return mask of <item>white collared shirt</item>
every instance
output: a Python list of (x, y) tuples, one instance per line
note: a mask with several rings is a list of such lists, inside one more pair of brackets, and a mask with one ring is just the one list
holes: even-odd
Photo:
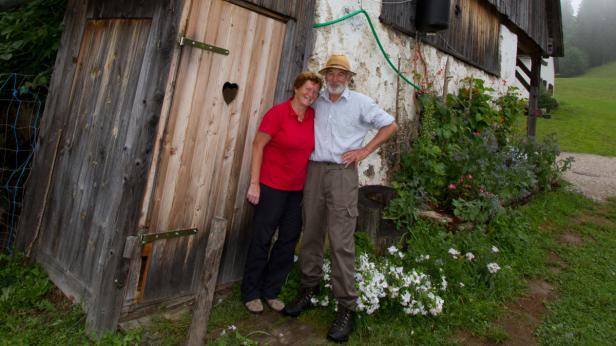
[(315, 149), (310, 158), (313, 161), (320, 161), (342, 163), (341, 155), (347, 151), (361, 148), (367, 133), (372, 129), (379, 129), (394, 122), (394, 118), (377, 105), (370, 97), (346, 88), (339, 98), (335, 103), (331, 101), (327, 90), (323, 90), (313, 105), (315, 112)]

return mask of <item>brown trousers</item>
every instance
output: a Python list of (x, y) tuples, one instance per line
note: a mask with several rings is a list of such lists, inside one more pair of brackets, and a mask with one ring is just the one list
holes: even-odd
[(310, 161), (308, 168), (308, 172), (304, 190), (304, 227), (300, 256), (301, 286), (306, 287), (313, 287), (318, 285), (323, 275), (322, 267), (323, 261), (325, 236), (328, 234), (332, 261), (332, 283), (334, 295), (342, 306), (351, 309), (355, 308), (357, 294), (355, 289), (354, 266), (355, 255), (354, 234), (358, 213), (357, 209), (358, 191), (358, 175), (356, 166), (352, 165), (345, 168), (344, 165)]

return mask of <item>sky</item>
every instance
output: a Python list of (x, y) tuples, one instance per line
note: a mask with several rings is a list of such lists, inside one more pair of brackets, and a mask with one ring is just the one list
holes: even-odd
[(577, 15), (577, 12), (580, 4), (582, 0), (571, 0), (572, 6), (573, 6), (574, 14), (575, 15)]

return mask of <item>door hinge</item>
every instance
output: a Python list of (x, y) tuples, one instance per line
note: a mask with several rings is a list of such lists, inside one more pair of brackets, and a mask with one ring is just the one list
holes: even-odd
[(155, 241), (165, 239), (169, 239), (179, 237), (195, 235), (199, 230), (196, 228), (191, 228), (189, 229), (182, 229), (165, 232), (158, 233), (144, 234), (139, 235), (139, 238), (141, 245)]
[(216, 53), (224, 55), (229, 55), (229, 50), (219, 47), (214, 46), (209, 44), (193, 40), (188, 38), (184, 36), (181, 36), (178, 41), (179, 46), (181, 47), (185, 45), (202, 49)]

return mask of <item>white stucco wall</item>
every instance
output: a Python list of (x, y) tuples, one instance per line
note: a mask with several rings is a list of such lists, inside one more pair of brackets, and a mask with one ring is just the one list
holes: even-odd
[[(420, 76), (426, 75), (425, 81), (429, 82), (436, 93), (442, 94), (446, 83), (448, 93), (456, 92), (461, 86), (461, 80), (468, 77), (481, 78), (498, 93), (505, 91), (515, 77), (515, 56), (517, 49), (517, 37), (505, 27), (501, 26), (500, 46), (501, 50), (501, 69), (505, 78), (501, 78), (487, 73), (442, 52), (429, 45), (419, 45), (426, 65), (417, 57), (414, 38), (398, 32), (381, 24), (379, 20), (381, 5), (380, 1), (332, 0), (318, 0), (317, 5), (315, 23), (321, 23), (337, 19), (355, 10), (360, 9), (360, 2), (368, 13), (384, 48), (395, 66), (400, 60), (400, 69), (411, 81), (416, 73)], [(345, 21), (327, 27), (315, 29), (315, 48), (309, 60), (309, 69), (313, 71), (321, 70), (329, 54), (340, 53), (348, 55), (351, 60), (352, 67), (357, 74), (354, 78), (353, 90), (369, 95), (385, 110), (398, 118), (398, 122), (408, 121), (414, 118), (414, 88), (400, 80), (398, 106), (396, 108), (397, 76), (387, 63), (380, 51), (364, 16), (360, 14)], [(386, 166), (378, 153), (374, 153), (360, 164), (360, 184), (388, 184)], [(372, 133), (367, 140), (373, 137)]]

